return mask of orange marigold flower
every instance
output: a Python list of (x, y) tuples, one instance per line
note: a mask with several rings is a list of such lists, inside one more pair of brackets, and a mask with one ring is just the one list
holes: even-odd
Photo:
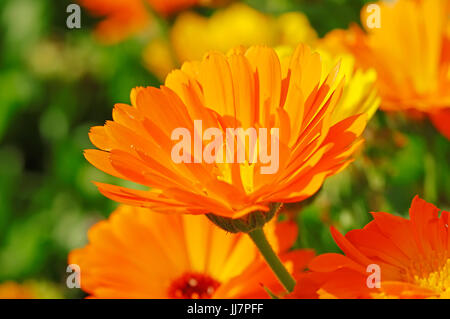
[[(317, 285), (319, 297), (324, 298), (450, 298), (450, 232), (448, 228), (450, 221), (449, 212), (443, 211), (439, 214), (439, 209), (416, 196), (413, 201), (409, 212), (410, 220), (383, 212), (373, 213), (374, 220), (361, 229), (349, 231), (345, 237), (332, 227), (331, 232), (336, 242), (346, 255), (332, 253), (319, 255), (310, 262), (308, 266), (312, 271), (308, 279)], [(373, 285), (377, 283), (376, 278), (369, 278), (374, 272), (374, 265), (378, 267), (380, 276), (379, 288)]]
[(385, 2), (377, 2), (380, 8), (380, 28), (370, 28), (365, 22), (371, 20), (372, 11), (363, 8), (361, 20), (367, 32), (365, 33), (355, 25), (351, 27), (349, 31), (333, 31), (330, 35), (330, 44), (341, 42), (339, 49), (349, 50), (363, 67), (375, 68), (378, 74), (378, 86), (382, 101), (381, 107), (387, 110), (413, 110), (423, 112), (430, 116), (438, 129), (445, 135), (450, 138), (450, 71), (450, 19), (448, 15), (450, 4), (449, 0), (398, 0), (394, 4)]
[(113, 43), (118, 42), (130, 35), (144, 29), (151, 22), (151, 15), (148, 10), (147, 6), (159, 14), (165, 16), (169, 15), (173, 13), (190, 7), (199, 4), (207, 3), (207, 1), (197, 0), (78, 0), (80, 4), (89, 10), (93, 14), (102, 17), (106, 17), (98, 25), (96, 32), (100, 39), (107, 43)]
[[(148, 209), (121, 205), (110, 217), (107, 221), (102, 221), (92, 227), (88, 233), (89, 243), (86, 247), (70, 252), (69, 263), (80, 265), (82, 289), (95, 298), (269, 298), (263, 286), (275, 293), (282, 293), (283, 289), (274, 275), (261, 257), (249, 237), (243, 234), (233, 234), (227, 233), (215, 226), (202, 216), (195, 216), (175, 214), (167, 215), (149, 213)], [(264, 227), (271, 243), (289, 270), (298, 272), (302, 271), (315, 254), (309, 250), (287, 251), (296, 239), (297, 231), (295, 224), (289, 222), (275, 223), (271, 222)]]
[[(161, 88), (138, 88), (131, 91), (131, 106), (117, 103), (113, 112), (113, 120), (91, 129), (90, 140), (101, 150), (86, 150), (85, 155), (88, 161), (106, 173), (150, 187), (150, 190), (139, 190), (99, 183), (96, 184), (105, 196), (122, 203), (151, 208), (156, 211), (169, 213), (212, 214), (229, 218), (239, 218), (256, 211), (267, 212), (276, 207), (275, 203), (298, 202), (316, 193), (326, 178), (344, 169), (352, 160), (351, 156), (363, 141), (359, 138), (366, 125), (366, 114), (357, 114), (336, 122), (334, 118), (335, 108), (341, 97), (343, 82), (335, 83), (338, 67), (334, 68), (322, 81), (322, 64), (319, 54), (313, 53), (305, 45), (299, 45), (292, 56), (288, 67), (282, 70), (278, 56), (272, 48), (254, 46), (247, 50), (237, 49), (227, 55), (211, 52), (200, 62), (185, 63), (182, 68), (171, 73)], [(198, 161), (198, 154), (187, 154), (191, 163), (175, 163), (171, 156), (173, 148), (178, 142), (170, 139), (175, 128), (187, 128), (192, 135), (203, 136), (206, 129), (217, 128), (225, 135), (226, 128), (256, 128), (279, 129), (279, 136), (275, 141), (279, 143), (278, 170), (272, 174), (266, 174), (263, 169), (268, 167), (260, 161), (251, 161), (249, 147), (245, 151), (245, 162), (225, 163)], [(201, 120), (203, 124), (201, 130), (194, 131), (194, 120)], [(224, 143), (227, 152), (233, 152), (236, 143)], [(200, 152), (210, 145), (203, 141)], [(245, 141), (245, 135), (235, 135)]]

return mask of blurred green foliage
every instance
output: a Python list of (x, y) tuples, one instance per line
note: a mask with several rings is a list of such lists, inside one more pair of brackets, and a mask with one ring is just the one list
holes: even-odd
[[(130, 88), (140, 85), (159, 85), (157, 79), (142, 66), (141, 53), (145, 43), (135, 38), (113, 46), (103, 46), (91, 35), (95, 21), (84, 11), (82, 17), (82, 29), (69, 31), (65, 26), (67, 1), (35, 0), (5, 0), (0, 3), (0, 265), (0, 281), (34, 279), (52, 284), (66, 297), (77, 297), (83, 294), (65, 288), (67, 252), (86, 243), (86, 232), (92, 224), (108, 215), (117, 205), (99, 194), (91, 181), (117, 182), (94, 168), (84, 160), (82, 150), (91, 147), (88, 137), (89, 128), (111, 118), (112, 105), (117, 102), (129, 102)], [(371, 122), (365, 135), (367, 142), (355, 163), (342, 173), (329, 179), (317, 195), (303, 203), (289, 207), (299, 224), (300, 232), (297, 247), (311, 247), (321, 252), (338, 250), (329, 233), (329, 226), (333, 224), (343, 232), (364, 226), (370, 219), (369, 211), (385, 211), (406, 215), (413, 196), (418, 194), (441, 208), (450, 208), (450, 143), (436, 132), (427, 121), (415, 121), (402, 116), (378, 112)], [(364, 0), (248, 0), (247, 3), (262, 11), (277, 14), (288, 11), (301, 10), (305, 12), (321, 36), (333, 28), (344, 28), (352, 21), (357, 22)]]

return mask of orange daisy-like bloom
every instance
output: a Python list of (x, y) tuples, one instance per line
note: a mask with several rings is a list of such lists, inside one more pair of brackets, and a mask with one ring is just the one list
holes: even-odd
[(375, 68), (378, 74), (378, 86), (382, 101), (381, 107), (387, 110), (411, 110), (422, 112), (430, 116), (434, 124), (446, 137), (450, 138), (450, 22), (449, 13), (450, 1), (446, 0), (399, 0), (394, 3), (378, 2), (380, 9), (380, 28), (375, 27), (370, 28), (367, 22), (373, 21), (373, 11), (368, 11), (369, 7), (363, 8), (361, 20), (367, 32), (365, 33), (355, 25), (346, 32), (338, 30), (329, 35), (343, 42), (342, 46), (353, 54), (363, 67)]
[[(310, 277), (317, 285), (319, 297), (324, 298), (450, 298), (450, 232), (448, 228), (450, 221), (449, 212), (443, 211), (439, 214), (439, 209), (417, 197), (413, 200), (409, 213), (410, 220), (383, 212), (373, 213), (374, 220), (362, 229), (350, 231), (344, 236), (332, 227), (331, 231), (334, 239), (345, 255), (331, 253), (318, 256), (311, 261), (308, 266), (313, 272)], [(373, 264), (379, 267), (379, 288), (374, 285), (377, 281), (375, 277), (369, 278), (375, 273)]]
[[(160, 88), (136, 88), (131, 93), (132, 105), (116, 104), (113, 113), (113, 121), (108, 121), (104, 126), (92, 127), (90, 134), (91, 141), (101, 150), (86, 150), (85, 155), (89, 162), (106, 173), (150, 187), (150, 190), (139, 190), (99, 183), (96, 184), (105, 196), (122, 203), (151, 208), (156, 211), (170, 213), (211, 214), (231, 218), (239, 218), (256, 211), (268, 212), (275, 203), (298, 202), (316, 193), (326, 178), (337, 173), (346, 167), (352, 160), (351, 156), (362, 142), (359, 138), (366, 125), (366, 114), (357, 114), (335, 122), (335, 107), (341, 97), (343, 82), (336, 83), (337, 67), (321, 81), (322, 64), (319, 54), (311, 52), (308, 47), (300, 44), (291, 57), (288, 67), (281, 69), (279, 58), (273, 49), (265, 47), (252, 47), (248, 50), (236, 49), (228, 55), (214, 52), (210, 53), (200, 62), (185, 63), (181, 69), (173, 71), (167, 78), (165, 85)], [(171, 157), (172, 149), (178, 142), (170, 139), (175, 128), (186, 128), (201, 137), (207, 128), (218, 128), (226, 135), (226, 128), (256, 128), (279, 129), (279, 143), (278, 170), (272, 174), (264, 174), (262, 161), (250, 162), (248, 147), (245, 162), (229, 163), (195, 163), (197, 156), (188, 154), (189, 163), (175, 163)], [(194, 120), (202, 120), (202, 132), (193, 130)], [(233, 143), (224, 143), (227, 152), (232, 151)], [(245, 140), (238, 132), (236, 136)]]
[[(175, 214), (167, 215), (149, 213), (148, 209), (125, 206), (120, 206), (107, 221), (102, 221), (92, 227), (88, 234), (90, 243), (85, 247), (71, 252), (69, 256), (69, 263), (80, 265), (82, 289), (95, 298), (269, 298), (263, 287), (267, 288), (274, 293), (282, 293), (283, 289), (274, 275), (261, 257), (249, 237), (242, 234), (229, 234), (214, 226), (206, 217)], [(296, 239), (297, 231), (295, 224), (286, 222), (276, 224), (272, 222), (266, 225), (265, 230), (273, 247), (280, 255), (286, 267), (293, 272), (300, 272), (315, 254), (309, 250), (287, 251)]]
[(144, 29), (151, 22), (151, 16), (148, 10), (150, 8), (159, 14), (165, 16), (169, 15), (173, 13), (205, 2), (200, 0), (79, 0), (80, 4), (96, 16), (105, 17), (99, 24), (96, 30), (97, 34), (101, 40), (107, 43), (115, 43), (120, 41), (128, 36)]

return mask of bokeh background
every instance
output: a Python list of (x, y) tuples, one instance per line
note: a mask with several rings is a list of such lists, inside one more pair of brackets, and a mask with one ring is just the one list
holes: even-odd
[[(31, 285), (39, 292), (39, 297), (84, 297), (80, 290), (66, 288), (67, 253), (72, 249), (83, 246), (87, 241), (87, 231), (91, 225), (109, 215), (117, 204), (101, 196), (91, 181), (117, 182), (88, 164), (82, 154), (83, 149), (92, 147), (87, 137), (89, 128), (111, 118), (112, 107), (116, 102), (129, 103), (129, 91), (136, 86), (161, 85), (161, 75), (148, 70), (148, 65), (157, 54), (143, 54), (153, 40), (165, 38), (177, 17), (155, 19), (143, 35), (130, 37), (119, 43), (105, 44), (93, 35), (98, 20), (82, 9), (81, 29), (67, 29), (66, 24), (66, 7), (72, 2), (63, 0), (2, 0), (0, 7), (0, 282), (14, 281)], [(343, 172), (327, 181), (319, 193), (303, 203), (286, 207), (286, 212), (299, 223), (300, 231), (296, 247), (312, 247), (319, 253), (338, 250), (329, 233), (329, 225), (333, 224), (343, 232), (364, 226), (370, 219), (369, 211), (385, 211), (406, 215), (412, 198), (417, 194), (441, 208), (450, 209), (450, 143), (435, 130), (427, 120), (378, 111), (365, 133), (366, 146), (357, 157), (356, 162)], [(264, 14), (276, 17), (286, 12), (303, 12), (320, 37), (335, 28), (346, 28), (350, 22), (358, 23), (360, 10), (366, 0), (250, 0), (243, 2)], [(207, 18), (215, 13), (215, 8), (192, 9)]]

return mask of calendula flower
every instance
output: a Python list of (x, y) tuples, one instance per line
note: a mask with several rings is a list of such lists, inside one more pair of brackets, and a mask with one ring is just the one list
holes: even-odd
[[(194, 12), (183, 12), (176, 19), (170, 31), (170, 39), (167, 41), (157, 38), (150, 42), (143, 55), (144, 60), (150, 71), (154, 73), (162, 79), (174, 68), (186, 61), (198, 60), (202, 58), (207, 51), (216, 50), (224, 53), (237, 46), (265, 45), (272, 46), (282, 45), (297, 46), (300, 42), (313, 45), (317, 39), (317, 35), (305, 15), (299, 12), (286, 13), (276, 17), (262, 13), (242, 3), (235, 3), (226, 8), (215, 11), (211, 17), (206, 17)], [(155, 48), (157, 53), (161, 51), (164, 42), (168, 55), (162, 56), (154, 53)], [(171, 67), (167, 62), (167, 57), (171, 57), (172, 61)], [(165, 67), (166, 72), (161, 72), (161, 65)]]
[[(105, 196), (122, 203), (151, 208), (157, 212), (200, 214), (230, 218), (248, 218), (249, 213), (260, 212), (264, 216), (276, 209), (278, 203), (301, 201), (317, 192), (325, 179), (345, 168), (352, 160), (351, 156), (363, 141), (359, 138), (366, 125), (367, 114), (356, 114), (339, 121), (334, 118), (342, 93), (343, 82), (336, 84), (338, 68), (333, 69), (322, 82), (322, 64), (319, 54), (311, 52), (307, 46), (299, 45), (290, 59), (289, 67), (282, 71), (279, 59), (274, 50), (266, 47), (252, 47), (247, 50), (236, 49), (228, 55), (211, 52), (200, 62), (187, 63), (167, 77), (165, 85), (160, 88), (136, 88), (131, 93), (131, 106), (117, 103), (113, 112), (113, 121), (109, 121), (103, 126), (93, 127), (90, 133), (91, 141), (101, 150), (87, 150), (84, 155), (93, 165), (111, 175), (150, 187), (150, 190), (139, 190), (99, 183), (96, 184)], [(245, 151), (245, 159), (223, 162), (218, 153), (234, 153), (238, 143), (225, 142), (219, 145), (216, 161), (201, 160), (203, 155), (211, 150), (211, 145), (204, 140), (184, 153), (181, 161), (174, 161), (173, 154), (180, 143), (173, 134), (176, 128), (184, 128), (195, 137), (203, 136), (208, 128), (216, 129), (225, 136), (227, 129), (233, 130), (240, 141), (246, 141), (244, 130), (251, 128), (261, 128), (280, 133), (265, 138), (261, 134)], [(203, 125), (199, 128), (194, 121), (202, 121)], [(260, 147), (266, 141), (268, 145)]]
[(150, 190), (139, 190), (99, 183), (98, 188), (106, 196), (121, 203), (150, 208), (158, 213), (205, 214), (213, 223), (229, 232), (247, 232), (287, 291), (291, 292), (295, 286), (295, 281), (279, 260), (265, 237), (262, 226), (274, 216), (281, 203), (301, 201), (317, 192), (326, 178), (344, 169), (352, 160), (351, 156), (362, 143), (360, 136), (366, 125), (367, 113), (357, 114), (336, 122), (333, 115), (342, 93), (343, 81), (336, 85), (339, 68), (335, 68), (322, 80), (322, 64), (319, 54), (313, 53), (306, 45), (299, 45), (292, 56), (288, 68), (282, 69), (277, 53), (272, 48), (257, 46), (246, 50), (241, 47), (235, 49), (228, 55), (212, 51), (200, 62), (188, 62), (170, 74), (161, 88), (136, 88), (131, 93), (131, 105), (117, 104), (113, 112), (113, 120), (100, 127), (91, 128), (90, 139), (100, 150), (87, 150), (84, 155), (93, 165), (111, 175), (147, 186)]
[(105, 18), (99, 24), (96, 30), (97, 34), (101, 40), (107, 43), (115, 43), (120, 41), (133, 34), (143, 30), (148, 26), (152, 19), (149, 10), (150, 9), (163, 16), (167, 16), (181, 10), (197, 5), (206, 4), (213, 1), (191, 0), (79, 0), (79, 3), (86, 8), (94, 15)]
[[(120, 206), (106, 221), (102, 221), (92, 227), (88, 233), (89, 243), (86, 247), (70, 252), (69, 263), (80, 265), (82, 289), (94, 298), (270, 298), (264, 288), (274, 293), (282, 293), (282, 288), (248, 237), (241, 234), (229, 234), (216, 227), (202, 216), (193, 216), (176, 214), (164, 215), (150, 212), (146, 209), (127, 206)], [(289, 222), (269, 223), (266, 228), (270, 241), (288, 268), (300, 272), (315, 254), (309, 250), (304, 250), (288, 252), (296, 237), (296, 225)]]
[(343, 41), (342, 45), (354, 55), (361, 66), (373, 68), (378, 72), (378, 86), (382, 101), (381, 107), (386, 110), (405, 111), (413, 110), (429, 115), (438, 128), (445, 135), (450, 138), (449, 126), (450, 116), (450, 75), (449, 32), (450, 20), (448, 16), (450, 1), (418, 0), (399, 0), (393, 3), (381, 2), (376, 3), (380, 8), (380, 28), (365, 23), (372, 18), (373, 12), (363, 9), (361, 19), (367, 33), (363, 32), (359, 27), (354, 26), (347, 32), (337, 31), (332, 34)]
[(450, 298), (450, 233), (448, 227), (450, 221), (449, 212), (441, 211), (433, 205), (415, 196), (409, 212), (410, 220), (387, 213), (373, 213), (374, 220), (361, 229), (348, 232), (345, 237), (332, 227), (331, 232), (336, 242), (345, 255), (331, 253), (317, 256), (307, 266), (313, 271), (308, 279), (317, 285), (319, 297), (326, 298)]

